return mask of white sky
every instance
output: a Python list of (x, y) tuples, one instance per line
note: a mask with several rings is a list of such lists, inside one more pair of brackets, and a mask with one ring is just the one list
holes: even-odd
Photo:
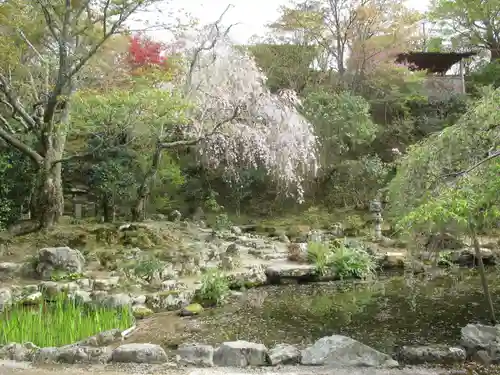
[[(224, 18), (222, 22), (226, 25), (240, 23), (231, 30), (231, 37), (237, 43), (245, 43), (254, 35), (262, 35), (267, 31), (264, 25), (277, 19), (279, 15), (278, 10), (280, 6), (289, 4), (288, 0), (171, 0), (166, 2), (166, 7), (171, 10), (184, 10), (199, 20), (204, 24), (211, 23), (218, 19), (224, 10), (229, 4), (233, 5)], [(407, 0), (407, 4), (416, 10), (425, 11), (429, 4), (429, 0)], [(167, 36), (160, 32), (155, 32), (150, 35), (156, 38), (164, 39)], [(146, 16), (153, 23), (152, 15)]]

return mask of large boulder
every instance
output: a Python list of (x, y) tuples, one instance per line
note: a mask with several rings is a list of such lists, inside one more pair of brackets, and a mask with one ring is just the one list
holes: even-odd
[(220, 366), (236, 367), (257, 366), (262, 366), (267, 364), (267, 349), (265, 345), (241, 340), (230, 342), (225, 342), (219, 347), (217, 349), (214, 354), (214, 364)]
[(340, 335), (331, 335), (333, 336), (324, 337), (318, 340), (311, 346), (302, 351), (301, 365), (352, 366), (377, 367), (391, 368), (398, 366), (398, 363), (392, 359), (389, 355), (378, 351), (360, 342), (348, 337)]
[(469, 324), (461, 329), (461, 345), (469, 351), (474, 351), (488, 349), (492, 344), (497, 342), (500, 338), (500, 325), (492, 326), (485, 325), (481, 324)]
[(279, 344), (274, 347), (270, 349), (268, 355), (269, 361), (271, 365), (275, 366), (279, 364), (288, 365), (296, 364), (300, 363), (301, 356), (301, 352), (296, 346), (288, 344)]
[(160, 345), (144, 343), (132, 343), (130, 344), (125, 344), (117, 347), (111, 354), (111, 362), (120, 363), (146, 363), (150, 364), (155, 363), (162, 363), (167, 362), (167, 355), (163, 348)]
[(52, 274), (56, 271), (70, 274), (75, 273), (82, 273), (85, 263), (85, 259), (81, 252), (67, 247), (53, 247), (51, 248), (44, 248), (39, 250), (37, 259), (36, 274), (41, 278), (46, 280), (50, 279)]
[(214, 354), (214, 349), (211, 345), (191, 344), (186, 344), (178, 347), (177, 352), (176, 359), (179, 364), (186, 365), (191, 365), (203, 367), (212, 367), (214, 364), (213, 360)]

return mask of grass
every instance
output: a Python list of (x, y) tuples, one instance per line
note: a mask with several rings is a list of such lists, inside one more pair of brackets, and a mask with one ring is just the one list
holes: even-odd
[(132, 314), (128, 308), (118, 309), (90, 308), (69, 300), (62, 294), (52, 303), (43, 302), (36, 306), (29, 306), (15, 305), (0, 315), (0, 345), (12, 342), (22, 343), (31, 342), (40, 347), (54, 347), (70, 344), (110, 329), (126, 329), (133, 325)]

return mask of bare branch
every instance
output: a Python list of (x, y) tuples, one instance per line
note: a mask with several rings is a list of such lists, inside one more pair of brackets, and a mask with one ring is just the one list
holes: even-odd
[(490, 154), (489, 156), (481, 160), (470, 167), (462, 171), (445, 175), (444, 174), (443, 178), (448, 177), (460, 177), (465, 175), (471, 172), (479, 167), (485, 163), (486, 163), (498, 157), (500, 157), (500, 150)]
[(15, 111), (14, 116), (18, 114), (27, 125), (30, 129), (34, 129), (36, 127), (36, 123), (32, 117), (28, 114), (18, 99), (12, 91), (10, 84), (8, 80), (4, 75), (0, 73), (0, 92), (4, 93), (8, 103), (12, 108)]
[(232, 27), (238, 24), (233, 24), (227, 27), (225, 31), (221, 34), (219, 29), (219, 25), (225, 15), (233, 5), (229, 4), (216, 21), (212, 24), (212, 28), (216, 31), (215, 37), (210, 34), (212, 33), (208, 34), (213, 38), (208, 46), (204, 45), (209, 41), (207, 40), (203, 40), (198, 47), (194, 50), (193, 57), (190, 63), (186, 81), (185, 89), (188, 93), (191, 86), (192, 77), (195, 67), (198, 62), (200, 53), (204, 51), (209, 51), (213, 49), (216, 45), (220, 38), (227, 36)]
[[(12, 134), (11, 134), (6, 130), (0, 126), (0, 138), (4, 140), (8, 144), (17, 149), (29, 157), (37, 164), (41, 164), (44, 160), (42, 156), (29, 146), (24, 143)], [(9, 126), (8, 122), (4, 117), (0, 115), (0, 122), (5, 126)]]
[(234, 111), (233, 111), (232, 115), (217, 123), (214, 127), (209, 133), (204, 135), (204, 136), (189, 140), (184, 140), (169, 142), (161, 142), (158, 146), (162, 149), (169, 149), (181, 147), (194, 146), (198, 144), (202, 141), (206, 139), (219, 132), (220, 128), (224, 125), (234, 120), (238, 117), (240, 111), (240, 107), (235, 107)]

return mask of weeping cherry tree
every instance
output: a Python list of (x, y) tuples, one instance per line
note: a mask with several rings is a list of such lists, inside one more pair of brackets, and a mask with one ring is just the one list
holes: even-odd
[(227, 176), (237, 177), (236, 171), (243, 167), (253, 168), (262, 167), (281, 185), (284, 191), (297, 197), (299, 201), (303, 199), (303, 183), (307, 174), (316, 172), (316, 139), (312, 126), (297, 110), (298, 99), (294, 92), (288, 91), (277, 95), (271, 94), (265, 85), (266, 78), (249, 55), (236, 48), (228, 36), (229, 28), (222, 29), (220, 23), (225, 12), (215, 23), (203, 29), (193, 37), (187, 37), (182, 41), (183, 47), (182, 54), (185, 65), (184, 73), (170, 87), (171, 91), (179, 91), (190, 104), (187, 115), (189, 121), (177, 126), (176, 138), (165, 136), (164, 129), (160, 132), (149, 172), (138, 190), (138, 198), (132, 215), (136, 221), (144, 216), (142, 208), (149, 193), (149, 188), (157, 170), (162, 151), (182, 147), (195, 147), (200, 157), (200, 162), (211, 168), (224, 168)]

